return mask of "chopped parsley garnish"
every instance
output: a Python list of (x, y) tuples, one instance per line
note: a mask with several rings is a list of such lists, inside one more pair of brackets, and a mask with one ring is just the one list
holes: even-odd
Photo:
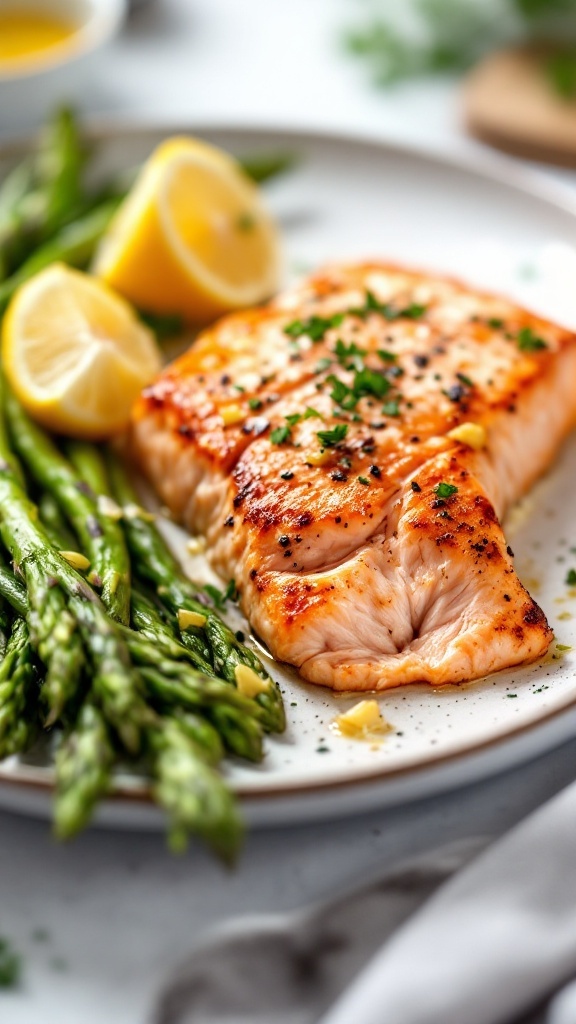
[(257, 410), (261, 408), (263, 404), (262, 400), (256, 397), (255, 397), (248, 400), (248, 405), (251, 410)]
[(0, 988), (11, 988), (17, 985), (20, 979), (21, 965), (21, 959), (12, 949), (8, 941), (5, 939), (0, 938)]
[(576, 569), (570, 569), (567, 574), (565, 581), (566, 585), (571, 586), (576, 586)]
[(355, 373), (353, 385), (353, 393), (359, 397), (363, 395), (372, 395), (379, 398), (383, 397), (387, 394), (391, 387), (390, 381), (380, 372), (367, 368), (363, 368)]
[(305, 420), (313, 418), (318, 418), (323, 419), (323, 415), (318, 411), (312, 407), (308, 406), (305, 411), (303, 415), (303, 419)]
[(426, 311), (426, 306), (414, 303), (396, 313), (398, 318), (418, 319), (422, 317)]
[(496, 317), (488, 318), (487, 323), (489, 327), (496, 330), (504, 327), (504, 321), (500, 318)]
[(340, 364), (344, 366), (348, 369), (353, 369), (360, 370), (363, 366), (363, 359), (367, 354), (367, 350), (358, 346), (353, 342), (348, 345), (343, 342), (342, 339), (338, 339), (335, 346), (335, 353)]
[(226, 587), (223, 591), (211, 584), (206, 584), (203, 589), (213, 602), (216, 608), (221, 610), (225, 607), (226, 602), (230, 600), (234, 602), (238, 600), (239, 593), (234, 579), (231, 579)]
[(343, 322), (345, 313), (338, 313), (328, 318), (313, 316), (305, 320), (295, 320), (284, 327), (284, 333), (293, 338), (304, 336), (308, 336), (315, 343), (321, 341), (328, 330), (339, 325)]
[(302, 418), (302, 413), (296, 413), (294, 414), (290, 414), (285, 417), (287, 424), (291, 427), (299, 423)]
[(377, 353), (381, 360), (385, 362), (390, 363), (396, 362), (397, 358), (396, 354), (387, 350), (379, 349)]
[(270, 440), (272, 444), (281, 445), (290, 439), (291, 431), (290, 426), (286, 425), (284, 426), (278, 427), (273, 430), (270, 435)]
[(400, 409), (398, 400), (390, 400), (385, 402), (381, 410), (382, 414), (393, 417), (398, 417), (400, 414)]
[(335, 427), (329, 430), (318, 431), (316, 435), (318, 439), (323, 447), (334, 447), (346, 437), (348, 430), (348, 424), (337, 424)]
[(439, 482), (433, 489), (435, 494), (439, 497), (443, 499), (450, 497), (458, 492), (458, 487), (452, 484), (444, 482)]
[(533, 352), (543, 350), (548, 348), (546, 341), (540, 337), (536, 335), (534, 331), (529, 327), (524, 327), (517, 333), (517, 343), (520, 351), (529, 352)]
[(469, 377), (459, 371), (456, 376), (460, 382), (464, 384), (467, 387), (472, 388), (475, 386), (473, 381)]
[(353, 410), (359, 398), (350, 387), (343, 381), (334, 375), (330, 375), (327, 379), (327, 383), (332, 385), (330, 396), (336, 404), (347, 410)]
[(415, 303), (403, 308), (396, 307), (389, 303), (381, 303), (371, 291), (367, 290), (365, 293), (365, 302), (364, 306), (351, 309), (350, 313), (364, 318), (372, 313), (376, 313), (382, 316), (389, 321), (405, 318), (412, 319), (418, 319), (425, 313), (426, 307)]
[(369, 479), (363, 476), (358, 476), (358, 482), (366, 486), (370, 486), (370, 482)]

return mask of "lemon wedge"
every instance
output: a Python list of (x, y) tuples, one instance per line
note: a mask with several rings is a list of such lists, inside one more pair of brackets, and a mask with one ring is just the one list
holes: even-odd
[(94, 273), (139, 307), (155, 313), (178, 313), (191, 323), (204, 323), (224, 312), (258, 303), (271, 295), (278, 287), (280, 268), (278, 233), (275, 224), (263, 204), (258, 190), (234, 159), (216, 148), (191, 138), (175, 137), (161, 144), (148, 160), (101, 243), (94, 262)]
[(132, 405), (141, 390), (160, 369), (160, 358), (152, 334), (137, 318), (130, 306), (101, 282), (61, 264), (53, 264), (25, 283), (16, 293), (4, 317), (2, 333), (2, 358), (8, 381), (27, 412), (49, 429), (74, 437), (101, 439), (119, 432), (128, 425)]

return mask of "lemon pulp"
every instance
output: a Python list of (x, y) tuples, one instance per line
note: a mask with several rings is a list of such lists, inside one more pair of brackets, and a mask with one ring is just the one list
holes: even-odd
[(98, 439), (109, 437), (127, 428), (133, 403), (142, 389), (160, 370), (160, 358), (153, 338), (128, 304), (99, 281), (61, 264), (53, 264), (32, 278), (17, 290), (6, 312), (2, 327), (2, 358), (7, 379), (27, 412), (50, 430), (71, 436)]
[(193, 138), (176, 137), (163, 142), (149, 158), (131, 192), (118, 212), (96, 254), (93, 269), (98, 276), (139, 308), (158, 313), (177, 313), (191, 323), (201, 325), (228, 311), (262, 302), (277, 289), (280, 267), (278, 231), (256, 188), (233, 158), (212, 146)]
[[(167, 183), (166, 198), (172, 222), (181, 241), (188, 250), (194, 252), (205, 268), (234, 287), (240, 288), (267, 273), (268, 252), (262, 247), (257, 234), (259, 215), (249, 209), (245, 198), (241, 192), (230, 188), (229, 178), (218, 177), (211, 166), (187, 166), (184, 162)], [(190, 202), (190, 195), (194, 195), (194, 203)]]
[(78, 31), (78, 25), (71, 21), (29, 7), (22, 10), (10, 10), (0, 11), (0, 64), (17, 62), (42, 53), (68, 40)]

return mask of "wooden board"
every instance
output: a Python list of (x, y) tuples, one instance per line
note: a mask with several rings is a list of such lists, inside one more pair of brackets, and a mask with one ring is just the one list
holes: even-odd
[(500, 51), (488, 56), (477, 65), (466, 81), (464, 92), (464, 114), (467, 127), (472, 134), (494, 146), (521, 155), (569, 166), (576, 166), (576, 99), (566, 100), (556, 95), (544, 71), (546, 52), (540, 49), (521, 48)]

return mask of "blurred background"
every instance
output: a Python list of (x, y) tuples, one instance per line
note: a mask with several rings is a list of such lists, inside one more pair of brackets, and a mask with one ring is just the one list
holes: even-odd
[[(352, 128), (417, 143), (456, 148), (471, 147), (464, 130), (477, 138), (531, 158), (549, 160), (561, 165), (576, 166), (576, 0), (339, 0), (209, 0), (0, 0), (0, 134), (23, 133), (38, 124), (57, 103), (72, 101), (85, 114), (188, 121), (250, 122)], [(81, 29), (63, 40), (39, 31), (38, 18)]]

